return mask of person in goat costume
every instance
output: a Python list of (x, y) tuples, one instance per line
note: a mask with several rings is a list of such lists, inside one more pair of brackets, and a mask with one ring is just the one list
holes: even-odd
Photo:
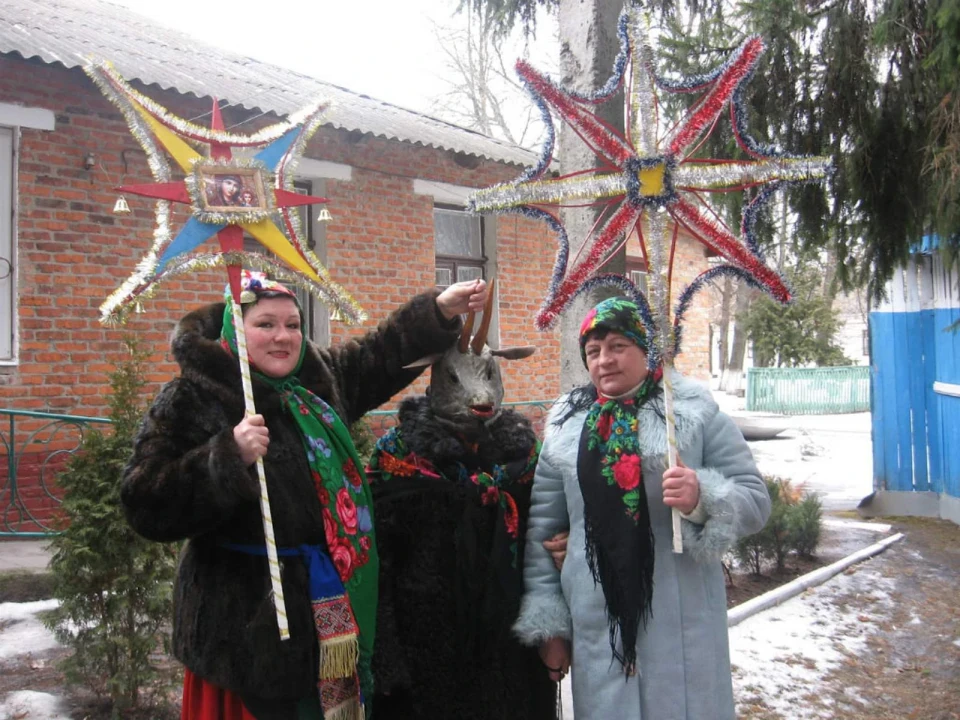
[(470, 342), (473, 316), (469, 316), (457, 346), (440, 355), (425, 357), (418, 364), (433, 365), (429, 395), (407, 398), (399, 408), (399, 424), (379, 440), (369, 466), (381, 565), (378, 626), (374, 659), (376, 720), (431, 720), (450, 717), (460, 720), (547, 720), (555, 717), (556, 687), (534, 648), (526, 648), (510, 633), (521, 599), (524, 540), (531, 486), (540, 446), (529, 421), (517, 412), (500, 408), (503, 390), (496, 357), (519, 359), (534, 353), (534, 348), (491, 349), (484, 344), (490, 317), (492, 290), (480, 329)]

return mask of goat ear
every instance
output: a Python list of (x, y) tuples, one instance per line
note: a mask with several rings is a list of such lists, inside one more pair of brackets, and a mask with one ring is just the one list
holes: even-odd
[(503, 349), (491, 350), (491, 354), (509, 360), (523, 359), (532, 355), (538, 350), (535, 346), (523, 346), (521, 347), (505, 348)]
[(430, 366), (437, 362), (443, 357), (444, 353), (434, 353), (422, 357), (413, 362), (403, 366), (404, 369), (415, 369)]

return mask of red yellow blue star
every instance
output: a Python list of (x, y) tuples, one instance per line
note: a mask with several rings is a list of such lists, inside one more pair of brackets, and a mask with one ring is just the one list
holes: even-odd
[[(285, 122), (273, 125), (249, 136), (225, 131), (218, 103), (214, 100), (209, 129), (172, 115), (167, 109), (135, 90), (107, 64), (88, 66), (86, 70), (111, 101), (118, 106), (147, 155), (155, 183), (123, 186), (121, 191), (157, 199), (157, 228), (153, 245), (133, 274), (100, 306), (103, 319), (119, 319), (131, 304), (151, 295), (162, 281), (179, 274), (225, 264), (235, 297), (239, 298), (240, 272), (243, 265), (270, 270), (287, 281), (307, 288), (349, 321), (362, 321), (363, 312), (351, 297), (331, 279), (314, 254), (305, 247), (296, 215), (288, 208), (327, 201), (323, 198), (300, 194), (293, 190), (291, 170), (320, 122), (326, 105), (319, 103)], [(170, 201), (191, 206), (191, 216), (174, 237), (170, 232)], [(278, 258), (244, 250), (244, 232), (250, 235)], [(214, 234), (219, 239), (220, 253), (192, 253)], [(253, 158), (234, 157), (234, 148), (256, 148)], [(186, 178), (175, 181), (167, 157), (172, 158)], [(208, 144), (208, 154), (201, 154), (194, 146)]]

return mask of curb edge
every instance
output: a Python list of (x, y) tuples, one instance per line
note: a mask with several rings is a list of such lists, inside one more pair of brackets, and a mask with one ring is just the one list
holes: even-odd
[(878, 554), (905, 536), (899, 532), (872, 545), (862, 549), (830, 565), (817, 569), (781, 586), (767, 592), (730, 609), (727, 614), (729, 628), (762, 611), (778, 605), (810, 588), (821, 584), (853, 565)]

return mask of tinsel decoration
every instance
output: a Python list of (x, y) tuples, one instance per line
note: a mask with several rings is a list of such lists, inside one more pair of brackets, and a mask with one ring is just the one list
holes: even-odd
[[(185, 267), (198, 270), (217, 265), (227, 267), (232, 286), (239, 277), (239, 267), (261, 268), (273, 266), (272, 273), (286, 266), (285, 281), (308, 290), (350, 323), (360, 323), (366, 318), (361, 308), (343, 288), (333, 281), (316, 256), (305, 246), (298, 213), (290, 208), (324, 202), (324, 198), (302, 195), (293, 186), (294, 170), (310, 138), (321, 124), (326, 105), (319, 102), (291, 117), (288, 122), (278, 123), (248, 136), (224, 130), (218, 102), (214, 99), (211, 128), (204, 128), (177, 117), (132, 87), (107, 63), (87, 65), (86, 71), (107, 97), (118, 107), (146, 154), (155, 183), (121, 187), (122, 192), (157, 199), (154, 242), (134, 271), (100, 306), (102, 322), (121, 323), (132, 306), (153, 295), (154, 287), (173, 274), (182, 274)], [(188, 204), (192, 215), (175, 236), (170, 229), (170, 202)], [(224, 259), (214, 263), (210, 254), (188, 255), (213, 235), (217, 235)], [(243, 251), (244, 232), (252, 236), (281, 260), (264, 260), (263, 254)], [(218, 202), (214, 192), (232, 179), (239, 194)], [(233, 157), (232, 147), (255, 148), (256, 154), (249, 158)], [(186, 177), (182, 182), (174, 181), (168, 155)], [(196, 148), (205, 142), (210, 147), (203, 155)]]
[(327, 102), (320, 100), (290, 115), (287, 121), (269, 126), (249, 135), (228, 132), (221, 127), (204, 127), (178, 117), (155, 101), (131, 87), (109, 62), (100, 62), (89, 65), (96, 68), (101, 79), (93, 78), (102, 89), (104, 82), (110, 84), (166, 127), (181, 136), (201, 143), (227, 145), (237, 147), (252, 147), (265, 145), (279, 139), (291, 131), (302, 126), (318, 113), (326, 110)]
[(680, 350), (685, 315), (691, 304), (694, 297), (704, 286), (712, 281), (725, 276), (729, 276), (746, 284), (758, 290), (764, 291), (766, 287), (747, 271), (739, 267), (731, 265), (717, 265), (701, 273), (684, 289), (677, 301), (674, 314), (674, 355), (678, 354)]
[[(714, 273), (731, 272), (760, 286), (783, 303), (790, 299), (790, 292), (779, 274), (767, 266), (752, 235), (758, 208), (771, 194), (761, 191), (756, 202), (743, 214), (742, 240), (734, 236), (703, 198), (701, 193), (740, 190), (772, 183), (782, 184), (824, 178), (831, 164), (827, 158), (791, 156), (756, 142), (748, 133), (742, 90), (765, 47), (760, 37), (749, 37), (721, 66), (703, 75), (670, 82), (656, 76), (653, 50), (639, 9), (628, 3), (617, 23), (621, 46), (609, 80), (596, 93), (582, 94), (563, 87), (521, 60), (516, 66), (518, 75), (540, 111), (548, 131), (538, 161), (513, 181), (477, 191), (469, 204), (474, 212), (515, 212), (545, 220), (557, 234), (559, 247), (547, 295), (535, 321), (540, 330), (552, 327), (575, 297), (599, 284), (614, 285), (636, 300), (641, 294), (625, 277), (619, 281), (598, 272), (635, 231), (650, 272), (653, 303), (643, 302), (652, 341), (647, 363), (664, 365), (664, 404), (669, 468), (678, 463), (671, 369), (679, 351), (683, 317), (695, 292), (707, 281), (703, 274), (682, 292), (674, 321), (671, 317), (671, 280), (679, 226), (724, 259), (728, 268)], [(553, 154), (556, 134), (550, 112), (551, 107), (600, 159), (597, 169), (549, 179), (546, 175)], [(585, 239), (571, 268), (567, 233), (558, 218), (543, 206), (561, 207), (586, 201), (602, 207), (597, 223)], [(692, 158), (729, 105), (737, 143), (753, 159), (746, 161)], [(699, 92), (703, 94), (684, 118), (662, 125), (670, 129), (659, 138), (657, 89), (669, 92)], [(625, 84), (625, 133), (606, 125), (591, 107), (608, 99)], [(680, 512), (672, 510), (673, 551), (682, 552)]]
[[(595, 93), (585, 94), (566, 89), (522, 61), (517, 63), (518, 75), (542, 113), (548, 130), (538, 161), (513, 181), (476, 191), (469, 205), (474, 212), (517, 213), (546, 220), (557, 234), (559, 248), (546, 298), (535, 320), (540, 330), (552, 327), (583, 285), (595, 276), (632, 231), (640, 236), (642, 254), (649, 259), (657, 325), (667, 336), (654, 338), (655, 352), (670, 356), (680, 349), (671, 337), (676, 326), (671, 320), (669, 279), (672, 273), (672, 245), (668, 236), (678, 224), (731, 265), (747, 273), (777, 300), (788, 301), (790, 292), (780, 276), (766, 265), (753, 233), (755, 215), (777, 187), (824, 178), (831, 164), (828, 158), (794, 156), (757, 143), (748, 133), (743, 89), (764, 50), (760, 37), (749, 37), (726, 61), (708, 73), (672, 80), (656, 75), (653, 51), (644, 20), (636, 6), (622, 11), (617, 28), (622, 45), (607, 83)], [(601, 161), (599, 169), (552, 178), (545, 176), (553, 155), (556, 133), (548, 109), (553, 108), (595, 152)], [(586, 202), (606, 206), (606, 215), (585, 241), (580, 257), (569, 267), (569, 242), (561, 222), (548, 209)], [(691, 158), (728, 105), (738, 143), (752, 160)], [(740, 238), (733, 234), (704, 200), (704, 193), (733, 191), (763, 186), (745, 213)], [(703, 93), (686, 118), (660, 125), (671, 129), (662, 137), (658, 137), (657, 91)], [(607, 99), (626, 84), (626, 133), (620, 133), (603, 123), (590, 107)]]

